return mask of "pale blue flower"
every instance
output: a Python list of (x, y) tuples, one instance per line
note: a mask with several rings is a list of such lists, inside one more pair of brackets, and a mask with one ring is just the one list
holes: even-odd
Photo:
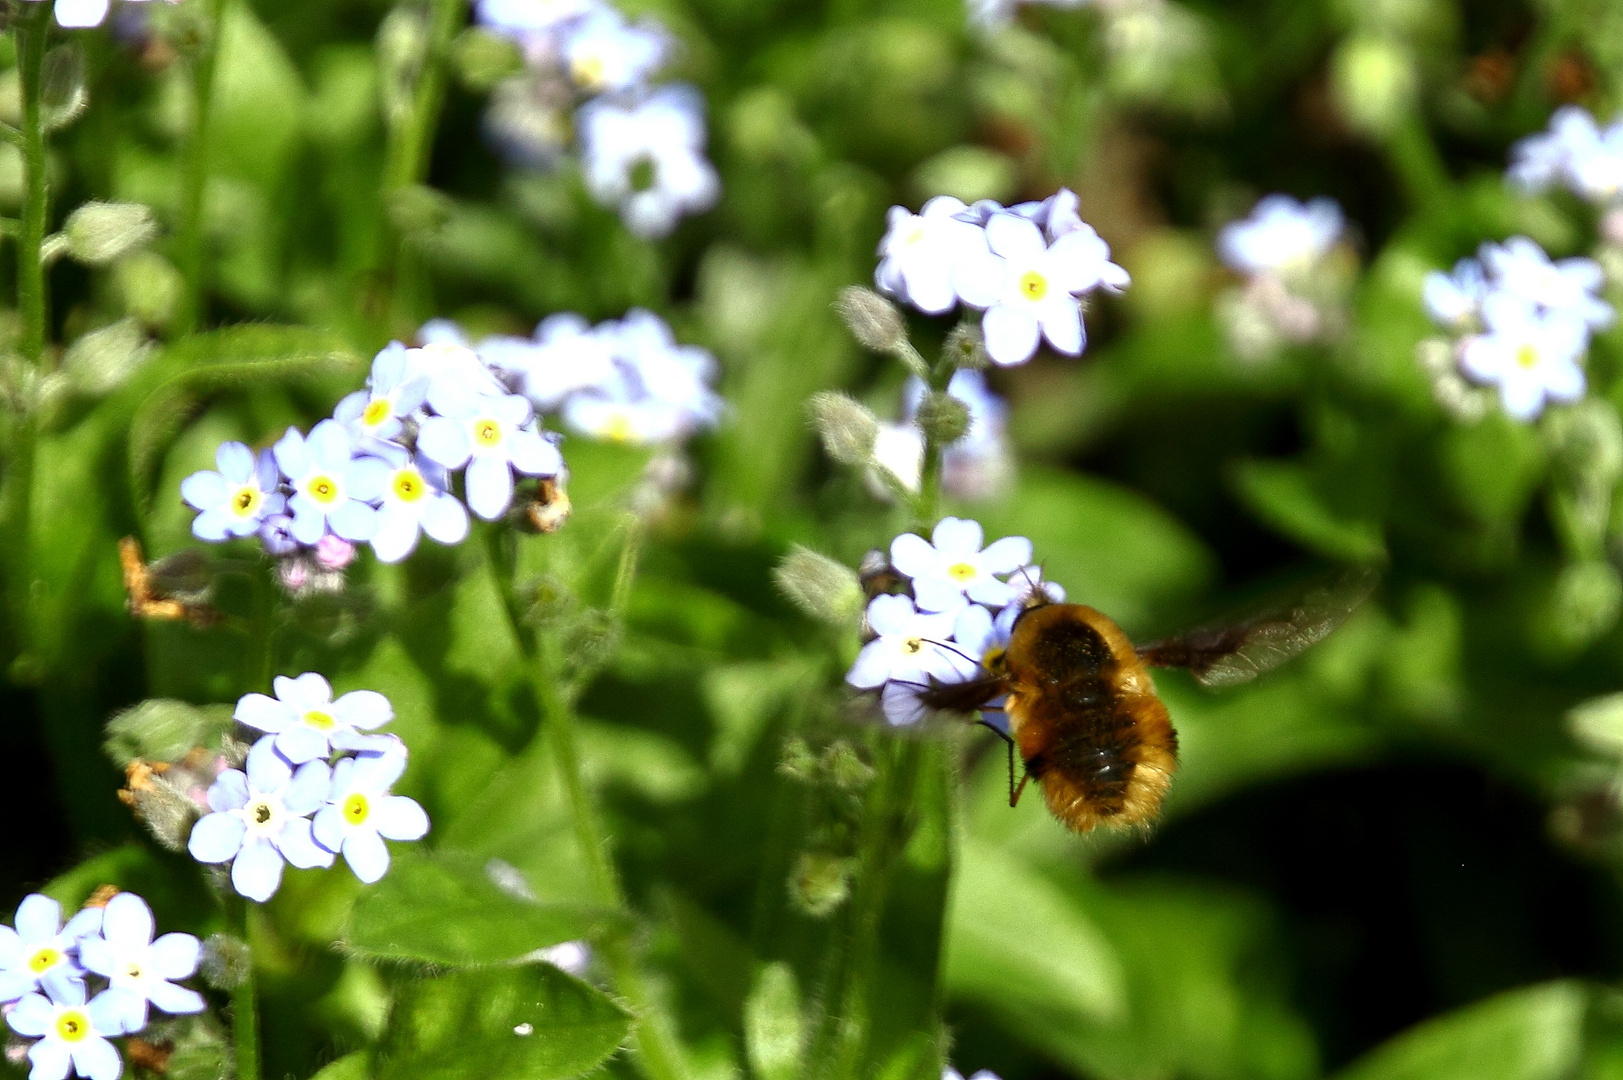
[(293, 517), (285, 513), (276, 513), (266, 517), (258, 531), (259, 538), (266, 553), (279, 558), (293, 553), (301, 547), (300, 543), (293, 533)]
[(279, 886), (285, 862), (301, 868), (332, 866), (334, 856), (314, 842), (309, 815), (325, 803), (331, 784), (331, 771), (324, 761), (308, 761), (296, 770), (276, 752), (271, 735), (257, 741), (248, 754), (245, 771), (225, 770), (208, 790), (207, 799), (211, 811), (193, 826), (187, 849), (200, 863), (232, 862), (231, 881), (238, 894), (261, 903), (268, 899)]
[(72, 1072), (89, 1080), (115, 1080), (122, 1072), (122, 1060), (107, 1037), (129, 1033), (122, 1025), (123, 1012), (122, 991), (106, 990), (86, 1004), (86, 989), (82, 981), (58, 985), (46, 985), (46, 994), (30, 993), (23, 997), (6, 1015), (7, 1024), (20, 1035), (38, 1040), (26, 1052), (32, 1066), (28, 1080), (64, 1080)]
[(110, 0), (55, 0), (53, 14), (59, 26), (70, 29), (85, 29), (100, 26), (105, 19), (110, 8)]
[(502, 515), (511, 503), (513, 488), (512, 470), (535, 476), (555, 476), (564, 465), (557, 447), (530, 424), (532, 407), (525, 398), (515, 395), (482, 395), (455, 393), (448, 387), (430, 400), (440, 415), (428, 417), (421, 425), (417, 448), (423, 456), (447, 469), (466, 467), (465, 482), (468, 506), (482, 517), (492, 521)]
[(89, 908), (77, 913), (63, 927), (59, 902), (38, 893), (24, 897), (15, 914), (15, 928), (0, 926), (0, 1003), (14, 1000), (37, 987), (60, 989), (83, 979), (83, 970), (78, 961), (81, 940), (100, 931), (102, 916), (101, 909)]
[(391, 859), (384, 840), (413, 841), (422, 838), (430, 828), (428, 818), (420, 805), (408, 797), (389, 794), (389, 789), (405, 769), (406, 759), (404, 745), (382, 752), (369, 752), (339, 761), (333, 771), (332, 788), (328, 803), (317, 812), (314, 821), (314, 838), (328, 850), (342, 855), (358, 879), (368, 884), (377, 881), (387, 870)]
[(537, 327), (527, 349), (490, 357), (492, 363), (522, 378), (523, 391), (540, 411), (557, 408), (571, 395), (581, 391), (598, 390), (610, 393), (620, 377), (615, 361), (618, 323), (606, 322), (594, 328), (582, 316), (572, 313), (559, 313), (545, 319)]
[(643, 85), (666, 60), (670, 44), (668, 35), (656, 21), (647, 18), (632, 25), (617, 11), (607, 7), (581, 19), (563, 32), (560, 51), (565, 68), (576, 87), (589, 94), (618, 93)]
[(671, 404), (654, 398), (633, 397), (623, 385), (613, 390), (578, 393), (568, 398), (562, 409), (563, 421), (575, 432), (604, 441), (637, 445), (671, 441), (681, 437), (688, 427), (684, 413)]
[(927, 685), (931, 679), (942, 681), (959, 681), (973, 674), (975, 663), (949, 645), (956, 612), (920, 613), (911, 598), (898, 595), (880, 595), (871, 601), (867, 610), (867, 622), (877, 637), (865, 645), (845, 678), (848, 683), (860, 689), (874, 689), (893, 682)]
[(1481, 263), (1474, 259), (1466, 258), (1458, 261), (1451, 274), (1433, 270), (1424, 277), (1422, 301), (1428, 315), (1441, 327), (1452, 330), (1461, 329), (1480, 319), (1480, 307), (1489, 290), (1489, 284)]
[(357, 443), (370, 449), (369, 442), (394, 440), (402, 431), (402, 418), (409, 416), (421, 407), (428, 394), (429, 382), (427, 375), (414, 371), (408, 349), (401, 342), (392, 342), (375, 356), (366, 389), (349, 394), (340, 401), (333, 417), (348, 430)]
[(414, 550), (420, 534), (425, 533), (438, 542), (447, 545), (460, 543), (469, 532), (468, 516), (461, 502), (448, 492), (449, 481), (445, 469), (420, 455), (416, 460), (403, 462), (392, 470), (385, 485), (379, 511), (377, 531), (371, 542), (378, 559), (385, 563), (399, 562)]
[(1335, 200), (1320, 196), (1304, 204), (1286, 195), (1274, 194), (1259, 200), (1249, 218), (1228, 224), (1219, 232), (1216, 244), (1219, 256), (1231, 268), (1244, 274), (1300, 272), (1314, 264), (1330, 250), (1342, 234), (1345, 224), (1341, 209)]
[(1617, 315), (1611, 305), (1595, 295), (1604, 284), (1605, 274), (1599, 264), (1591, 259), (1578, 257), (1552, 262), (1540, 246), (1526, 237), (1513, 237), (1501, 245), (1483, 244), (1480, 257), (1492, 277), (1494, 288), (1519, 297), (1547, 312), (1569, 316), (1593, 329), (1609, 326)]
[(714, 426), (721, 419), (725, 402), (709, 387), (717, 372), (717, 362), (711, 353), (697, 346), (678, 344), (667, 322), (645, 309), (632, 309), (616, 329), (617, 355), (626, 364), (630, 378), (639, 394), (674, 407), (683, 415), (685, 429)]
[(968, 600), (997, 607), (1009, 603), (1017, 593), (1017, 588), (993, 575), (1008, 574), (1031, 563), (1032, 543), (1024, 537), (1005, 537), (982, 549), (984, 534), (978, 521), (946, 517), (935, 526), (930, 542), (912, 532), (899, 535), (891, 545), (891, 566), (911, 579), (915, 598), (921, 611), (956, 612)]
[(1582, 322), (1567, 313), (1541, 311), (1526, 299), (1506, 292), (1490, 295), (1483, 305), (1484, 333), (1465, 339), (1459, 363), (1465, 373), (1480, 383), (1497, 384), (1505, 412), (1518, 419), (1531, 420), (1541, 412), (1547, 401), (1568, 402), (1581, 398), (1585, 390), (1585, 377), (1579, 362), (1587, 345), (1587, 333)]
[(493, 31), (528, 44), (544, 41), (559, 30), (603, 8), (599, 0), (478, 0), (475, 11), (478, 22)]
[(960, 299), (954, 285), (954, 276), (965, 259), (987, 247), (979, 222), (972, 224), (958, 217), (968, 209), (963, 202), (950, 196), (938, 196), (927, 201), (917, 215), (900, 206), (891, 207), (887, 216), (887, 230), (878, 247), (879, 261), (874, 278), (877, 289), (906, 302), (927, 314), (940, 315), (952, 309)]
[(183, 501), (201, 512), (192, 524), (192, 532), (200, 539), (214, 543), (256, 533), (267, 516), (282, 512), (287, 501), (278, 491), (280, 476), (275, 459), (269, 450), (256, 456), (244, 443), (229, 441), (221, 444), (216, 453), (217, 471), (200, 471), (189, 476), (179, 485)]
[(197, 969), (201, 953), (200, 941), (193, 935), (173, 931), (154, 940), (155, 924), (150, 908), (140, 896), (122, 891), (107, 902), (100, 936), (86, 937), (81, 944), (81, 961), (86, 969), (108, 978), (111, 990), (120, 992), (122, 1030), (135, 1033), (147, 1026), (150, 1005), (170, 1014), (201, 1013), (207, 1004), (201, 995), (172, 981), (192, 976)]
[(435, 337), (419, 348), (408, 350), (409, 370), (415, 375), (427, 376), (429, 382), (427, 401), (432, 408), (437, 397), (448, 395), (501, 395), (507, 390), (467, 342), (462, 330), (448, 320), (435, 320), (423, 327), (419, 334), (426, 335), (432, 332)]
[(317, 424), (307, 438), (292, 427), (274, 447), (276, 461), (295, 489), (289, 504), (293, 518), (292, 534), (303, 544), (315, 545), (327, 530), (343, 539), (360, 542), (370, 539), (376, 528), (376, 511), (370, 503), (380, 497), (388, 472), (387, 463), (373, 456), (356, 457), (349, 433), (336, 421), (324, 420)]
[(621, 103), (602, 96), (589, 102), (578, 112), (577, 125), (582, 144), (581, 163), (587, 188), (600, 203), (617, 208), (628, 230), (642, 237), (657, 238), (669, 234), (682, 216), (708, 210), (720, 195), (719, 177), (704, 154), (706, 135), (702, 97), (693, 87), (670, 83), (635, 103)]
[(276, 752), (293, 766), (328, 757), (333, 750), (355, 750), (371, 744), (358, 733), (375, 729), (393, 720), (392, 706), (383, 694), (369, 690), (351, 691), (334, 700), (330, 683), (318, 673), (307, 672), (295, 677), (277, 676), (273, 681), (274, 698), (260, 693), (250, 693), (240, 698), (233, 715), (238, 722), (271, 735)]
[(1526, 191), (1540, 191), (1564, 182), (1570, 177), (1569, 169), (1573, 160), (1589, 153), (1600, 144), (1600, 132), (1594, 117), (1584, 108), (1567, 104), (1553, 113), (1547, 130), (1519, 140), (1511, 149), (1511, 163), (1506, 173), (1512, 182)]

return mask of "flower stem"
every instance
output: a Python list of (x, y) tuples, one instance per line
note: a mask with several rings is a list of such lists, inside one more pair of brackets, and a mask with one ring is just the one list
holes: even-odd
[(41, 365), (45, 346), (47, 300), (41, 251), (48, 214), (44, 130), (42, 120), (42, 78), (45, 49), (52, 16), (52, 5), (43, 3), (25, 4), (16, 21), (16, 42), (22, 101), (21, 143), (24, 169), (24, 203), (18, 242), (18, 304), (22, 325), (20, 347), (26, 359)]
[(261, 1070), (255, 972), (252, 961), (251, 935), (249, 929), (249, 907), (246, 901), (233, 897), (226, 900), (234, 930), (248, 948), (249, 958), (241, 980), (231, 991), (232, 1004), (231, 1015), (237, 1080), (260, 1080)]
[(222, 27), (224, 0), (205, 0), (203, 36), (193, 66), (193, 112), (191, 130), (182, 166), (176, 254), (185, 288), (173, 327), (177, 335), (191, 333), (202, 323), (205, 300), (205, 244), (203, 218), (203, 204), (209, 164), (209, 142), (212, 98)]
[[(600, 904), (620, 912), (628, 906), (612, 857), (609, 840), (584, 779), (579, 756), (572, 703), (574, 689), (567, 684), (557, 635), (532, 627), (524, 617), (514, 586), (513, 555), (503, 542), (510, 536), (498, 526), (485, 529), (488, 554), (511, 626), (528, 663), (532, 692), (565, 787), (578, 844), (586, 861), (593, 891)], [(688, 1072), (677, 1045), (675, 1025), (652, 995), (629, 941), (622, 935), (614, 935), (599, 946), (618, 992), (640, 1019), (632, 1039), (637, 1066), (648, 1080), (687, 1080)], [(640, 524), (630, 524), (623, 539), (612, 602), (616, 614), (623, 611), (636, 570), (641, 540)]]

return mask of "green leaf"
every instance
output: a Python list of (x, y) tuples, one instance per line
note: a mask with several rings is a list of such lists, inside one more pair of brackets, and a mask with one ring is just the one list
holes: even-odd
[(137, 758), (161, 762), (177, 762), (193, 748), (206, 745), (218, 745), (219, 736), (232, 727), (232, 705), (197, 706), (181, 701), (160, 698), (143, 701), (114, 715), (107, 725), (104, 749), (116, 765), (124, 767)]
[(129, 439), (130, 482), (137, 510), (144, 519), (151, 513), (152, 485), (162, 458), (180, 431), (211, 396), (232, 389), (242, 389), (265, 383), (292, 383), (356, 367), (359, 361), (343, 340), (328, 332), (299, 327), (257, 325), (225, 328), (191, 336), (168, 347), (160, 358), (149, 364), (138, 383), (143, 395), (131, 421)]
[(330, 1063), (318, 1071), (310, 1080), (367, 1080), (370, 1075), (371, 1055), (366, 1051), (357, 1051), (346, 1055)]
[(1574, 1074), (1582, 1055), (1584, 1018), (1590, 995), (1582, 984), (1558, 980), (1507, 992), (1419, 1025), (1385, 1043), (1339, 1074), (1336, 1080), (1553, 1080)]
[(381, 1080), (461, 1080), (468, 1077), (499, 1077), (503, 1080), (562, 1080), (582, 1074), (600, 1064), (618, 1049), (632, 1028), (632, 1017), (601, 991), (546, 964), (455, 973), (411, 984), (401, 992), (379, 1051), (375, 1075)]
[(774, 963), (761, 970), (744, 1008), (744, 1024), (746, 1047), (752, 1072), (758, 1080), (792, 1080), (799, 1075), (804, 1051), (804, 1035), (800, 996), (792, 968), (783, 963)]
[(600, 936), (614, 927), (612, 917), (600, 909), (532, 901), (500, 888), (479, 858), (465, 854), (401, 852), (385, 879), (364, 892), (354, 908), (344, 943), (352, 952), (370, 959), (412, 961), (455, 967), (508, 963), (540, 949), (567, 941)]
[(1335, 559), (1359, 563), (1383, 563), (1388, 559), (1381, 523), (1344, 517), (1327, 503), (1307, 468), (1295, 463), (1271, 461), (1244, 461), (1235, 468), (1234, 479), (1236, 490), (1248, 507), (1264, 524), (1308, 549)]

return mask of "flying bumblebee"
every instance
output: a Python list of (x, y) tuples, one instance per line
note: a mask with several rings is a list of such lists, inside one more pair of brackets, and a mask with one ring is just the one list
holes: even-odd
[[(1168, 711), (1157, 695), (1148, 667), (1182, 667), (1209, 688), (1238, 684), (1276, 667), (1326, 637), (1371, 593), (1377, 579), (1373, 572), (1351, 573), (1333, 585), (1315, 590), (1290, 607), (1237, 623), (1195, 631), (1136, 647), (1112, 619), (1086, 605), (1052, 602), (1040, 587), (1031, 591), (1013, 625), (1007, 647), (979, 659), (985, 675), (967, 682), (932, 684), (918, 689), (919, 701), (928, 709), (968, 713), (990, 707), (1001, 697), (1009, 731), (987, 724), (1008, 742), (1010, 806), (1015, 806), (1028, 781), (1036, 779), (1053, 816), (1079, 834), (1101, 825), (1145, 826), (1155, 818), (1177, 765), (1177, 738)], [(1025, 772), (1017, 787), (1014, 776), (1014, 751), (1019, 750)]]

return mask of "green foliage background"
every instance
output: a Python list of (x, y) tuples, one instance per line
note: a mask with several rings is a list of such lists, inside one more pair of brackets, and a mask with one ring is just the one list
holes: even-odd
[[(1179, 730), (1183, 764), (1160, 826), (1148, 835), (1067, 835), (1032, 798), (1009, 810), (1000, 748), (969, 732), (935, 741), (896, 840), (876, 948), (852, 970), (872, 1013), (852, 1076), (934, 1078), (939, 1056), (1015, 1080), (1041, 1077), (1514, 1080), (1623, 1074), (1617, 760), (1574, 739), (1563, 718), (1574, 705), (1618, 690), (1623, 656), (1615, 609), (1573, 593), (1571, 568), (1619, 561), (1615, 479), (1499, 414), (1466, 426), (1438, 409), (1416, 355), (1420, 278), (1489, 240), (1525, 233), (1559, 257), (1597, 247), (1595, 213), (1564, 197), (1518, 197), (1501, 180), (1508, 145), (1572, 99), (1608, 118), (1623, 90), (1623, 9), (1597, 1), (1263, 0), (1030, 9), (998, 36), (970, 35), (959, 0), (623, 0), (664, 20), (684, 45), (677, 73), (705, 90), (723, 202), (657, 245), (632, 238), (572, 173), (506, 169), (478, 135), (485, 94), (452, 71), (423, 176), (390, 172), (399, 137), (381, 110), (403, 76), (378, 44), (384, 0), (226, 0), (203, 198), (207, 298), (196, 333), (163, 312), (177, 264), (191, 80), (184, 3), (157, 11), (179, 45), (82, 32), (89, 109), (52, 139), (53, 225), (90, 197), (147, 203), (165, 228), (153, 251), (103, 270), (59, 262), (49, 271), (51, 350), (132, 316), (151, 345), (111, 392), (72, 387), (7, 420), (3, 753), (1, 909), (37, 887), (76, 903), (104, 880), (144, 892), (165, 928), (210, 933), (223, 923), (193, 864), (152, 844), (114, 795), (122, 780), (100, 747), (109, 714), (146, 698), (217, 704), (266, 687), (265, 653), (253, 636), (129, 618), (115, 541), (138, 535), (153, 559), (196, 546), (176, 488), (228, 437), (259, 445), (325, 415), (382, 344), (441, 314), (480, 332), (524, 331), (555, 310), (608, 319), (645, 305), (721, 358), (729, 422), (693, 447), (695, 484), (647, 522), (635, 584), (614, 603), (629, 498), (647, 453), (568, 441), (577, 513), (562, 533), (515, 541), (524, 613), (581, 685), (579, 747), (591, 797), (602, 807), (630, 912), (603, 911), (530, 686), (534, 656), (513, 631), (484, 545), (424, 549), (397, 569), (359, 561), (342, 598), (291, 607), (277, 621), (268, 664), (387, 693), (413, 757), (401, 788), (428, 808), (434, 831), (371, 892), (339, 871), (294, 873), (252, 925), (269, 1077), (634, 1075), (625, 1014), (606, 998), (516, 957), (573, 936), (631, 942), (694, 1077), (798, 1077), (800, 1025), (839, 1020), (831, 958), (860, 936), (850, 901), (808, 914), (808, 865), (836, 892), (864, 843), (864, 767), (895, 753), (890, 736), (850, 723), (838, 680), (858, 640), (805, 619), (773, 588), (770, 569), (797, 542), (854, 564), (908, 523), (822, 459), (804, 413), (811, 392), (844, 387), (883, 412), (896, 410), (902, 373), (857, 350), (830, 306), (839, 287), (869, 281), (886, 208), (941, 193), (1015, 201), (1069, 186), (1135, 280), (1126, 296), (1092, 305), (1088, 353), (994, 375), (1011, 400), (1018, 483), (993, 503), (950, 508), (1032, 540), (1049, 576), (1142, 639), (1192, 623), (1341, 562), (1382, 565), (1383, 587), (1335, 638), (1253, 687), (1212, 695), (1176, 673), (1156, 677)], [(1248, 365), (1231, 353), (1213, 310), (1226, 281), (1210, 249), (1215, 229), (1269, 191), (1336, 196), (1358, 226), (1350, 327), (1339, 342)], [(1618, 330), (1598, 336), (1588, 364), (1597, 401), (1623, 403)], [(1374, 43), (1398, 59), (1413, 94), (1381, 99), (1355, 51)], [(577, 1034), (512, 1050), (507, 1022), (533, 1006)], [(522, 872), (538, 900), (521, 904), (479, 873), (494, 858)], [(1601, 500), (1599, 529), (1576, 535), (1562, 517), (1580, 489)], [(2, 329), (13, 403), (27, 382), (15, 313)], [(22, 204), (21, 157), (0, 153), (0, 210)], [(252, 611), (248, 589), (226, 582), (221, 607)], [(16, 451), (30, 423), (39, 433), (33, 462)]]

